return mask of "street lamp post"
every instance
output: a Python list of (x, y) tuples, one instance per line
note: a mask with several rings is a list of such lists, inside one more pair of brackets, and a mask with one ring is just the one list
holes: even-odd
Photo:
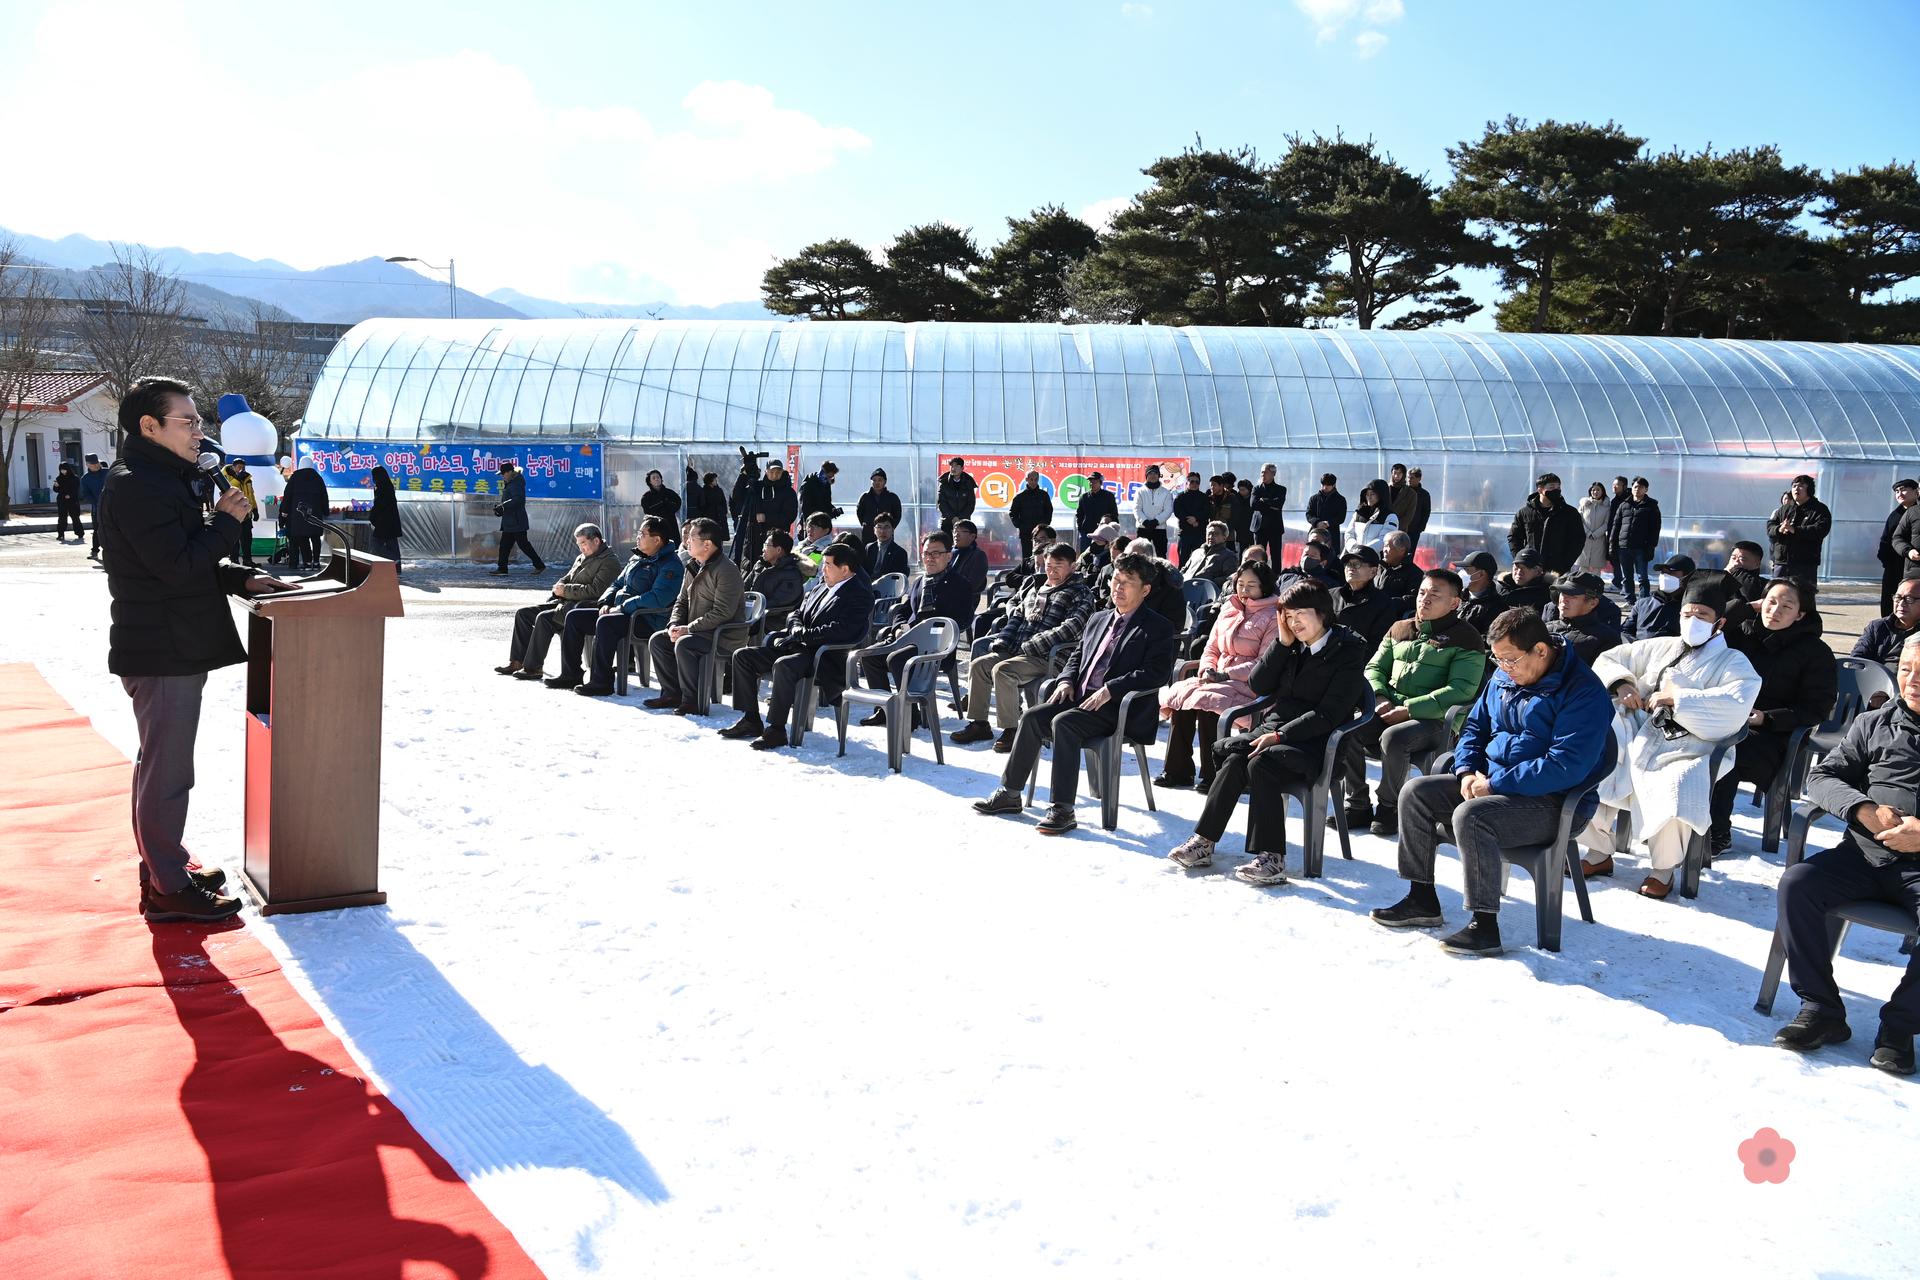
[(432, 270), (445, 270), (448, 274), (449, 306), (450, 318), (457, 318), (457, 293), (455, 269), (455, 261), (450, 258), (448, 264), (442, 267), (415, 257), (405, 256), (392, 256), (384, 259), (389, 263), (415, 263)]

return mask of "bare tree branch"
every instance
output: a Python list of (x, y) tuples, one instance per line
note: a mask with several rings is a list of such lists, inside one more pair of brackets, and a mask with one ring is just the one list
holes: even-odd
[(80, 299), (74, 326), (84, 347), (116, 398), (123, 398), (134, 381), (145, 375), (178, 372), (185, 363), (184, 336), (188, 324), (185, 290), (180, 278), (165, 270), (151, 250), (144, 246), (115, 244), (113, 262), (90, 269), (86, 278), (94, 296)]
[(0, 237), (0, 520), (10, 516), (10, 465), (29, 410), (33, 380), (54, 367), (57, 356), (45, 349), (61, 303), (54, 295), (47, 273), (26, 262), (13, 237)]

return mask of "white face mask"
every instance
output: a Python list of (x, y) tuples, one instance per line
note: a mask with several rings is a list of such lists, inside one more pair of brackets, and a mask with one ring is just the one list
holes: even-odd
[(1670, 593), (1679, 590), (1681, 583), (1679, 578), (1667, 573), (1659, 573), (1656, 578), (1657, 586), (1660, 591)]
[(1698, 647), (1708, 642), (1715, 633), (1716, 622), (1696, 617), (1686, 617), (1681, 620), (1680, 635), (1687, 647)]

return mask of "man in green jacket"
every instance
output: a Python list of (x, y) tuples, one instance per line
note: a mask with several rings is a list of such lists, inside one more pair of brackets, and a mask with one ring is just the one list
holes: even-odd
[[(1458, 616), (1464, 584), (1452, 570), (1436, 569), (1425, 572), (1415, 597), (1415, 616), (1392, 625), (1367, 666), (1367, 677), (1376, 697), (1375, 718), (1345, 737), (1342, 758), (1349, 828), (1368, 827), (1377, 835), (1397, 835), (1397, 801), (1413, 753), (1445, 749), (1451, 744), (1444, 718), (1450, 708), (1470, 704), (1478, 694), (1486, 667), (1485, 641), (1477, 630)], [(1377, 808), (1368, 805), (1364, 757), (1371, 753), (1383, 761)]]

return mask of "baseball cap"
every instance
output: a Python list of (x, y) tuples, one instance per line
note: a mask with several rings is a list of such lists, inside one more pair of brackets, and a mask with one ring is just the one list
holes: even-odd
[(1590, 572), (1580, 571), (1566, 575), (1554, 583), (1551, 589), (1558, 594), (1578, 594), (1598, 597), (1604, 594), (1605, 585), (1599, 576)]
[(1490, 552), (1482, 551), (1473, 554), (1456, 564), (1455, 568), (1470, 571), (1476, 570), (1496, 575), (1499, 568), (1498, 562)]
[(1683, 554), (1675, 554), (1652, 566), (1657, 570), (1670, 572), (1679, 577), (1685, 577), (1696, 572), (1696, 565), (1692, 558)]
[(1122, 532), (1121, 527), (1118, 523), (1111, 521), (1102, 522), (1089, 536), (1093, 539), (1110, 543), (1115, 541), (1120, 537)]
[(1363, 544), (1355, 544), (1345, 549), (1340, 558), (1342, 564), (1349, 560), (1358, 560), (1366, 565), (1378, 567), (1382, 562), (1380, 555), (1373, 547)]
[(1513, 554), (1512, 563), (1517, 566), (1524, 566), (1532, 568), (1539, 568), (1544, 567), (1537, 551), (1532, 548), (1523, 548)]

